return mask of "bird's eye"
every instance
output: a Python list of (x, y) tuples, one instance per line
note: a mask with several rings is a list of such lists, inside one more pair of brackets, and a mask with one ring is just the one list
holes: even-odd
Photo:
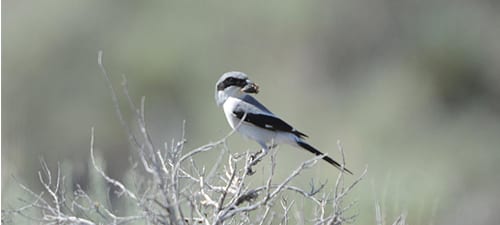
[(231, 77), (227, 79), (226, 82), (229, 87), (230, 85), (235, 83), (235, 79)]
[(246, 79), (241, 79), (232, 77), (228, 77), (218, 86), (218, 90), (222, 90), (226, 88), (227, 87), (232, 86), (243, 87), (246, 85), (247, 85)]

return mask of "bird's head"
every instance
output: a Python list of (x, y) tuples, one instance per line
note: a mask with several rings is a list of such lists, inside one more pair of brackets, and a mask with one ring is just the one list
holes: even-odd
[(259, 91), (259, 86), (255, 83), (249, 80), (247, 75), (241, 72), (232, 71), (234, 72), (228, 72), (223, 74), (217, 82), (216, 87), (215, 99), (218, 106), (222, 105), (228, 97), (236, 97), (241, 96), (247, 94), (253, 94), (253, 93), (257, 94)]

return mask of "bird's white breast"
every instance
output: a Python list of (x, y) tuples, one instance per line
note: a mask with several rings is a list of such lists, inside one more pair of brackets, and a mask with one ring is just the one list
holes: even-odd
[(232, 97), (228, 97), (224, 103), (223, 105), (223, 109), (227, 120), (231, 127), (231, 128), (235, 129), (239, 122), (239, 119), (234, 116), (233, 113), (234, 109), (236, 108), (238, 104), (241, 100)]

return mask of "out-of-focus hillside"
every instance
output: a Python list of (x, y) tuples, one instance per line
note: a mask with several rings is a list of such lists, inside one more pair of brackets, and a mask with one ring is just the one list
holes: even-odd
[[(495, 224), (499, 221), (500, 151), (500, 4), (496, 1), (481, 0), (475, 1), (384, 1), (380, 0), (315, 2), (303, 1), (271, 2), (267, 1), (238, 2), (140, 1), (77, 1), (73, 0), (21, 1), (3, 1), (2, 37), (2, 208), (20, 206), (17, 198), (21, 193), (12, 176), (31, 187), (39, 187), (37, 173), (41, 156), (53, 167), (63, 161), (76, 184), (88, 185), (90, 128), (95, 127), (97, 149), (108, 162), (106, 170), (118, 180), (132, 165), (127, 138), (114, 112), (109, 92), (97, 64), (97, 51), (103, 50), (105, 64), (118, 87), (123, 73), (127, 77), (131, 94), (137, 102), (145, 95), (147, 119), (155, 144), (161, 147), (165, 141), (180, 137), (184, 119), (189, 148), (193, 148), (219, 138), (229, 132), (229, 127), (213, 100), (215, 82), (224, 71), (237, 70), (245, 72), (262, 87), (257, 97), (273, 111), (310, 136), (310, 142), (337, 158), (336, 141), (341, 140), (345, 148), (348, 168), (359, 173), (368, 164), (368, 176), (351, 197), (359, 201), (359, 224), (374, 224), (374, 201), (379, 200), (389, 221), (401, 212), (407, 211), (409, 224)], [(289, 171), (310, 155), (291, 147), (280, 146), (277, 171)], [(301, 178), (306, 186), (312, 177), (333, 182), (338, 171), (327, 173), (328, 165), (321, 165)], [(257, 150), (258, 145), (235, 134), (228, 143), (233, 151)], [(207, 163), (216, 156), (207, 155)]]

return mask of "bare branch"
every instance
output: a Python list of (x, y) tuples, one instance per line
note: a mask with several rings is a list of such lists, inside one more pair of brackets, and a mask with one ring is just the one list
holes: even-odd
[[(144, 170), (139, 170), (134, 166), (130, 172), (125, 174), (127, 182), (122, 182), (109, 176), (98, 164), (95, 155), (95, 139), (94, 128), (91, 128), (90, 147), (90, 157), (93, 168), (107, 185), (105, 191), (118, 190), (108, 195), (109, 199), (95, 199), (92, 193), (87, 193), (78, 184), (73, 192), (66, 192), (65, 175), (58, 163), (57, 170), (54, 174), (45, 161), (41, 160), (41, 169), (38, 175), (44, 191), (38, 194), (20, 183), (30, 200), (23, 200), (23, 206), (13, 210), (3, 210), (3, 214), (19, 215), (42, 224), (126, 224), (137, 220), (141, 224), (268, 224), (293, 224), (292, 212), (296, 212), (297, 222), (312, 221), (316, 224), (329, 224), (340, 225), (354, 221), (358, 215), (350, 212), (356, 205), (356, 201), (347, 201), (346, 198), (367, 174), (367, 167), (351, 184), (344, 181), (345, 160), (343, 146), (337, 142), (341, 157), (341, 170), (333, 187), (327, 187), (326, 182), (316, 185), (312, 180), (309, 186), (293, 185), (292, 182), (306, 170), (312, 168), (324, 155), (317, 156), (303, 162), (282, 180), (275, 177), (279, 162), (276, 148), (270, 148), (270, 169), (263, 179), (251, 179), (251, 175), (261, 168), (257, 166), (269, 152), (262, 150), (254, 154), (247, 150), (240, 154), (231, 153), (227, 145), (227, 139), (237, 130), (241, 123), (219, 140), (191, 149), (185, 149), (185, 120), (183, 123), (181, 140), (175, 141), (160, 140), (164, 148), (156, 149), (146, 122), (145, 111), (146, 98), (142, 97), (139, 105), (135, 104), (129, 92), (126, 77), (122, 76), (122, 90), (128, 106), (132, 113), (131, 118), (125, 118), (120, 105), (118, 97), (102, 61), (103, 53), (99, 51), (98, 64), (110, 92), (114, 108), (121, 125), (125, 131), (131, 145), (136, 152), (134, 165), (141, 164)], [(315, 214), (312, 218), (302, 210), (298, 210), (296, 202), (289, 194), (298, 196), (315, 208)], [(123, 198), (124, 210), (105, 207), (113, 200), (112, 195)], [(218, 156), (214, 162), (207, 162), (196, 156), (210, 151)], [(380, 207), (376, 204), (377, 225), (383, 225)], [(402, 214), (394, 224), (404, 224), (406, 216)], [(28, 210), (35, 210), (41, 214), (35, 216), (29, 215)], [(128, 215), (116, 215), (119, 211)]]
[(124, 193), (128, 195), (132, 199), (137, 201), (137, 199), (136, 195), (126, 188), (122, 183), (107, 176), (105, 172), (99, 168), (96, 162), (94, 155), (94, 128), (92, 128), (91, 131), (90, 150), (90, 155), (92, 163), (95, 169), (106, 181), (119, 189), (121, 193)]

